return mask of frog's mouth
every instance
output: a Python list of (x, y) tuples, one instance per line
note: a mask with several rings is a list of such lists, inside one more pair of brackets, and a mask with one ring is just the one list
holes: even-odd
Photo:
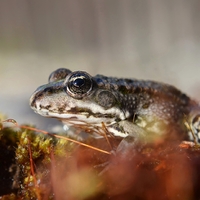
[(108, 115), (103, 115), (99, 113), (92, 113), (88, 111), (88, 112), (83, 111), (83, 112), (75, 112), (73, 108), (71, 112), (69, 111), (66, 113), (60, 113), (58, 112), (59, 110), (51, 112), (52, 111), (42, 108), (44, 109), (39, 109), (33, 108), (33, 109), (36, 113), (41, 115), (45, 117), (55, 118), (63, 122), (64, 123), (75, 125), (89, 125), (102, 126), (102, 122), (107, 125), (109, 125), (115, 123), (116, 123), (116, 121), (115, 117)]

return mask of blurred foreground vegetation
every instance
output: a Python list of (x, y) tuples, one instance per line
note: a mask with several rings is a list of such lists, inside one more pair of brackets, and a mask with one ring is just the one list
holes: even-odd
[[(199, 185), (200, 181), (199, 169), (200, 165), (200, 150), (198, 146), (192, 146), (189, 144), (168, 143), (157, 146), (146, 146), (138, 151), (136, 155), (132, 156), (131, 151), (126, 160), (121, 159), (116, 155), (109, 155), (81, 145), (76, 144), (64, 138), (58, 138), (52, 134), (46, 134), (24, 128), (8, 127), (2, 122), (0, 133), (0, 195), (2, 200), (11, 199), (59, 199), (86, 200), (127, 199), (137, 199), (152, 200), (150, 199), (169, 200), (176, 199), (187, 200), (200, 199)], [(86, 142), (90, 145), (110, 152), (106, 139), (93, 139), (89, 138)], [(115, 149), (120, 141), (113, 138), (109, 138), (112, 147)]]

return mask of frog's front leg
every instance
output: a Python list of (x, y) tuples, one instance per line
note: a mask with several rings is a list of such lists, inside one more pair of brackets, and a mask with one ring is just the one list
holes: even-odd
[(101, 175), (113, 168), (115, 169), (120, 167), (122, 165), (124, 166), (127, 162), (131, 161), (133, 157), (137, 154), (146, 143), (147, 145), (146, 137), (147, 131), (142, 128), (138, 126), (131, 122), (124, 120), (107, 127), (108, 131), (114, 135), (119, 137), (119, 136), (123, 137), (116, 150), (117, 151), (112, 151), (112, 156), (110, 161), (102, 164), (105, 166), (105, 164), (107, 165), (99, 175)]
[(120, 156), (121, 159), (126, 158), (127, 160), (127, 156), (128, 154), (130, 159), (130, 155), (132, 155), (131, 157), (135, 155), (136, 151), (140, 151), (141, 147), (143, 147), (147, 142), (146, 138), (147, 134), (147, 131), (131, 122), (124, 120), (113, 125), (113, 126), (109, 128), (110, 132), (112, 129), (112, 131), (115, 136), (119, 136), (124, 137), (118, 146), (115, 153), (117, 155), (115, 156)]

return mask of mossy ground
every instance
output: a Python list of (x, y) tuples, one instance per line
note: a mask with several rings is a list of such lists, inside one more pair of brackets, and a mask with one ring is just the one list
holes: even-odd
[[(10, 151), (10, 157), (6, 157), (1, 159), (8, 159), (7, 166), (7, 171), (13, 171), (13, 173), (10, 173), (10, 177), (5, 177), (9, 180), (12, 180), (12, 184), (7, 185), (8, 189), (13, 194), (9, 194), (3, 198), (8, 199), (12, 197), (12, 199), (43, 199), (44, 196), (46, 200), (47, 199), (53, 199), (53, 195), (51, 183), (51, 171), (53, 155), (54, 153), (57, 159), (66, 156), (66, 152), (70, 152), (73, 148), (73, 143), (67, 141), (63, 139), (57, 139), (54, 137), (35, 132), (30, 130), (22, 129), (5, 128), (0, 131), (1, 145), (1, 153), (5, 154)], [(1, 191), (2, 193), (5, 191)]]

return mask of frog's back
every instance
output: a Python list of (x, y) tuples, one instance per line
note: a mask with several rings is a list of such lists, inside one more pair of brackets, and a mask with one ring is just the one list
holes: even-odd
[(112, 91), (114, 91), (120, 100), (123, 108), (125, 108), (134, 115), (138, 114), (139, 115), (153, 116), (175, 122), (176, 120), (180, 120), (184, 115), (188, 115), (193, 106), (197, 106), (197, 103), (189, 98), (188, 96), (173, 86), (159, 82), (138, 80), (136, 79), (121, 79), (112, 77), (108, 77), (100, 75), (94, 76), (94, 78), (99, 87)]
[(100, 75), (96, 75), (94, 78), (99, 87), (101, 87), (112, 90), (112, 89), (117, 90), (125, 94), (132, 94), (147, 93), (157, 95), (161, 95), (166, 97), (171, 97), (176, 100), (181, 102), (179, 103), (183, 104), (187, 104), (191, 101), (189, 97), (173, 86), (164, 83), (152, 81), (147, 81), (135, 79), (126, 79), (120, 78), (108, 77)]

